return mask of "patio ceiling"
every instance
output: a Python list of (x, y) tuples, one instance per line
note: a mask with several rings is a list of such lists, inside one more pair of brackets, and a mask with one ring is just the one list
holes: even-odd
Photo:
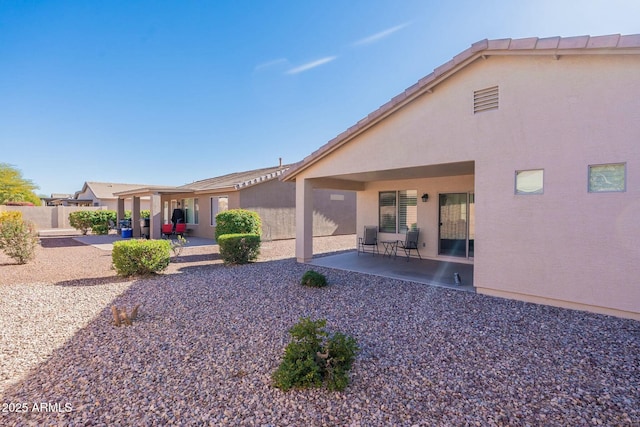
[(335, 175), (328, 178), (317, 178), (312, 180), (315, 187), (340, 188), (358, 190), (364, 190), (363, 184), (367, 182), (397, 180), (442, 177), (464, 175), (473, 175), (475, 172), (475, 161), (460, 162), (419, 166), (403, 168), (359, 172), (346, 174)]

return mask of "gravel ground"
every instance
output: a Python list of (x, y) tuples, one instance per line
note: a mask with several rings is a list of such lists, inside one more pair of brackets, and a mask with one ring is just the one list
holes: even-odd
[[(0, 425), (106, 425), (393, 426), (433, 425), (524, 426), (640, 426), (640, 322), (496, 298), (396, 280), (315, 267), (327, 276), (330, 286), (323, 289), (303, 288), (297, 283), (308, 268), (293, 261), (293, 241), (265, 242), (260, 262), (244, 266), (226, 267), (222, 265), (215, 246), (187, 248), (165, 273), (146, 279), (122, 280), (110, 268), (110, 253), (63, 238), (46, 238), (35, 262), (19, 267), (0, 254), (0, 285), (3, 291), (0, 306)], [(351, 385), (342, 393), (319, 389), (282, 392), (270, 385), (270, 376), (279, 363), (289, 337), (287, 331), (302, 316), (327, 319), (327, 328), (354, 336), (362, 348), (351, 372)], [(116, 328), (111, 322), (110, 305), (131, 307), (141, 303), (139, 318), (133, 326)], [(354, 236), (315, 239), (315, 253), (354, 247)]]

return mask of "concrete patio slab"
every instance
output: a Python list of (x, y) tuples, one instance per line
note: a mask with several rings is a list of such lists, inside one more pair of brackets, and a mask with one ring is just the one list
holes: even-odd
[[(469, 264), (427, 259), (410, 258), (408, 262), (404, 256), (392, 258), (380, 255), (372, 255), (368, 253), (358, 255), (357, 250), (343, 253), (314, 258), (308, 264), (392, 278), (465, 291), (475, 292), (473, 285), (473, 265)], [(454, 273), (459, 274), (461, 284), (457, 286)]]
[[(73, 239), (84, 244), (93, 246), (101, 250), (110, 251), (113, 249), (113, 244), (115, 241), (126, 240), (131, 240), (130, 238), (124, 239), (119, 235), (115, 234), (110, 234), (108, 235), (89, 235), (74, 237)], [(214, 239), (208, 239), (196, 237), (187, 237), (187, 242), (185, 247), (204, 246), (211, 246), (217, 244)]]

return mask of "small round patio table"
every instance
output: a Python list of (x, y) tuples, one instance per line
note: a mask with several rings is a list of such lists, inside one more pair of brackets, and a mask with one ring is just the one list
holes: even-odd
[(397, 255), (398, 240), (384, 240), (380, 242), (382, 243), (384, 248), (384, 252), (383, 256), (387, 256), (391, 258), (393, 255), (394, 259)]

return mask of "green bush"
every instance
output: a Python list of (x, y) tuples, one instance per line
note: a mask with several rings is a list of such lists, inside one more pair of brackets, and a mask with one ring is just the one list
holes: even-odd
[(17, 261), (20, 264), (24, 264), (35, 257), (35, 253), (38, 242), (37, 232), (35, 226), (32, 222), (22, 220), (21, 218), (17, 219), (13, 216), (2, 217), (0, 224), (0, 248), (4, 251), (6, 255)]
[(117, 212), (112, 210), (98, 210), (92, 212), (91, 218), (92, 222), (91, 230), (93, 234), (99, 235), (103, 235), (108, 234), (109, 228), (109, 221), (111, 221), (115, 224), (117, 217)]
[(223, 260), (227, 264), (245, 264), (256, 260), (260, 252), (260, 236), (255, 234), (226, 234), (218, 237), (218, 243), (220, 250), (220, 254)]
[(102, 224), (96, 224), (91, 227), (92, 234), (99, 235), (104, 235), (108, 234), (109, 229), (108, 225)]
[(356, 340), (341, 333), (336, 333), (330, 336), (325, 330), (326, 319), (313, 321), (309, 318), (301, 318), (299, 322), (289, 330), (292, 340), (285, 349), (285, 353), (281, 364), (272, 376), (274, 386), (286, 391), (295, 388), (320, 387), (325, 380), (329, 389), (341, 391), (345, 389), (349, 382), (348, 374), (357, 353), (359, 351)]
[(259, 236), (262, 234), (262, 226), (260, 217), (256, 212), (242, 209), (233, 209), (216, 214), (216, 220), (215, 239), (218, 240), (220, 236), (227, 234), (255, 234)]
[(325, 276), (313, 270), (309, 270), (303, 274), (301, 281), (301, 285), (313, 287), (323, 287), (327, 286), (327, 281)]
[(326, 346), (325, 373), (325, 377), (329, 390), (333, 390), (342, 391), (349, 385), (349, 378), (348, 374), (351, 368), (356, 355), (359, 350), (356, 340), (352, 337), (337, 332), (328, 338)]
[(69, 214), (69, 221), (71, 226), (81, 231), (85, 236), (90, 228), (92, 233), (100, 235), (103, 234), (108, 234), (109, 226), (109, 221), (111, 221), (115, 224), (117, 220), (117, 212), (112, 210), (97, 210), (93, 211), (77, 211)]
[(170, 242), (167, 240), (159, 240), (133, 239), (133, 240), (114, 241), (112, 253), (112, 262), (117, 274), (126, 277), (134, 275), (147, 275), (163, 271), (169, 265), (170, 259)]
[(92, 212), (92, 225), (98, 225), (107, 224), (110, 220), (115, 223), (117, 219), (117, 212), (112, 210), (97, 210)]
[(86, 235), (88, 231), (92, 227), (93, 223), (93, 211), (77, 211), (69, 214), (69, 222), (72, 227), (76, 229), (81, 231), (83, 235)]

